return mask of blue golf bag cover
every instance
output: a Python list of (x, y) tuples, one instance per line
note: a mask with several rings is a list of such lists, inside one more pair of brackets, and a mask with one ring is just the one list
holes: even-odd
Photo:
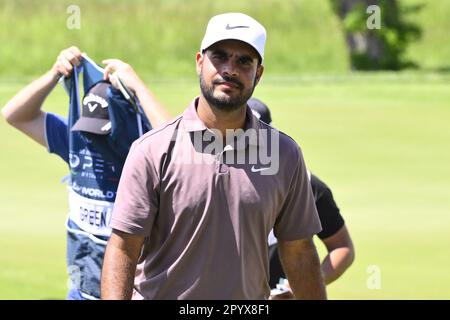
[(67, 263), (71, 289), (79, 289), (83, 298), (91, 299), (100, 298), (100, 280), (102, 263), (107, 241), (111, 233), (109, 224), (118, 186), (119, 180), (128, 151), (133, 141), (151, 128), (138, 103), (138, 112), (133, 110), (132, 106), (124, 97), (120, 91), (111, 86), (107, 88), (108, 110), (111, 123), (111, 131), (105, 135), (70, 130), (80, 116), (80, 100), (79, 77), (82, 72), (84, 94), (97, 83), (103, 80), (103, 70), (85, 55), (80, 65), (76, 67), (70, 78), (66, 79), (64, 84), (70, 96), (68, 124), (70, 180), (68, 187), (69, 191), (69, 216), (66, 223), (67, 231)]

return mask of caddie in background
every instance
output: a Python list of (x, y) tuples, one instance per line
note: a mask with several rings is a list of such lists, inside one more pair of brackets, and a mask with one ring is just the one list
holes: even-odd
[[(11, 99), (1, 112), (9, 123), (64, 160), (70, 168), (69, 197), (69, 216), (66, 223), (67, 233), (67, 262), (68, 272), (72, 280), (67, 299), (98, 299), (100, 295), (100, 277), (106, 243), (111, 233), (109, 222), (123, 165), (132, 142), (153, 126), (158, 126), (169, 119), (169, 115), (154, 97), (130, 66), (119, 60), (105, 60), (106, 69), (99, 67), (76, 47), (72, 47), (61, 52), (52, 68), (42, 76), (24, 88)], [(47, 96), (57, 84), (62, 79), (70, 98), (68, 119), (52, 113), (43, 112), (42, 107)], [(83, 72), (83, 87), (84, 91), (80, 100), (80, 84), (77, 77)], [(137, 96), (134, 100), (129, 94)]]
[(253, 115), (247, 103), (263, 73), (266, 30), (258, 21), (242, 13), (227, 13), (211, 17), (196, 57), (196, 68), (200, 84), (200, 94), (179, 117), (160, 128), (151, 131), (133, 143), (125, 163), (111, 220), (112, 234), (108, 242), (102, 273), (101, 292), (102, 299), (265, 299), (270, 296), (268, 248), (267, 241), (269, 233), (273, 228), (280, 250), (280, 256), (295, 298), (312, 299), (326, 299), (326, 292), (321, 273), (320, 262), (311, 237), (322, 231), (301, 149), (291, 138), (266, 124)]
[[(331, 283), (337, 279), (350, 267), (354, 260), (355, 254), (354, 246), (345, 222), (335, 201), (331, 190), (322, 180), (312, 173), (308, 172), (316, 206), (323, 230), (317, 235), (324, 244), (328, 252), (321, 265), (324, 280), (327, 285)], [(269, 239), (270, 279), (269, 283), (272, 289), (272, 299), (282, 299), (292, 298), (292, 294), (289, 289), (288, 285), (285, 281), (286, 276), (279, 258), (277, 240), (271, 232)], [(272, 125), (272, 118), (270, 110), (267, 105), (257, 98), (251, 98), (247, 103), (252, 110), (253, 114), (266, 123)]]

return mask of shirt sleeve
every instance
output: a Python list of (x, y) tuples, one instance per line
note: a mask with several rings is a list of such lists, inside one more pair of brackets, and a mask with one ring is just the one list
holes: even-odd
[(297, 155), (298, 157), (297, 166), (292, 176), (290, 188), (281, 211), (276, 220), (274, 227), (274, 233), (278, 240), (286, 240), (288, 241), (309, 238), (321, 231), (321, 226), (314, 200), (303, 157), (301, 151), (297, 146)]
[(132, 234), (143, 236), (149, 236), (155, 218), (158, 212), (159, 204), (159, 177), (149, 154), (150, 151), (144, 149), (139, 140), (134, 142), (127, 157), (120, 180), (117, 194), (110, 225), (113, 229)]
[(51, 113), (47, 113), (45, 120), (45, 136), (48, 152), (55, 154), (62, 158), (66, 163), (69, 163), (69, 155), (68, 136), (67, 119), (58, 115)]
[(340, 230), (345, 223), (343, 218), (337, 205), (333, 197), (331, 189), (322, 181), (315, 175), (311, 175), (311, 184), (315, 199), (317, 209), (322, 226), (322, 231), (318, 235), (319, 239), (324, 239), (329, 237), (333, 235)]

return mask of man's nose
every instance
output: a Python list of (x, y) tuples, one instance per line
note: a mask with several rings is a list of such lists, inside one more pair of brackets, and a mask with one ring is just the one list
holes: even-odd
[(222, 70), (223, 74), (229, 76), (233, 77), (237, 77), (239, 74), (239, 70), (238, 70), (236, 62), (232, 59), (228, 59), (228, 61), (223, 64), (223, 66)]

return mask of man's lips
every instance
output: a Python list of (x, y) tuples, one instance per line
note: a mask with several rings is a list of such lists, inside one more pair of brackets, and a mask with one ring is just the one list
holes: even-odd
[(229, 88), (235, 88), (237, 89), (240, 88), (236, 85), (232, 83), (227, 82), (223, 82), (223, 83), (218, 84)]
[(226, 81), (218, 81), (214, 83), (217, 85), (221, 85), (229, 88), (233, 88), (240, 89), (241, 87), (241, 85), (234, 82)]

